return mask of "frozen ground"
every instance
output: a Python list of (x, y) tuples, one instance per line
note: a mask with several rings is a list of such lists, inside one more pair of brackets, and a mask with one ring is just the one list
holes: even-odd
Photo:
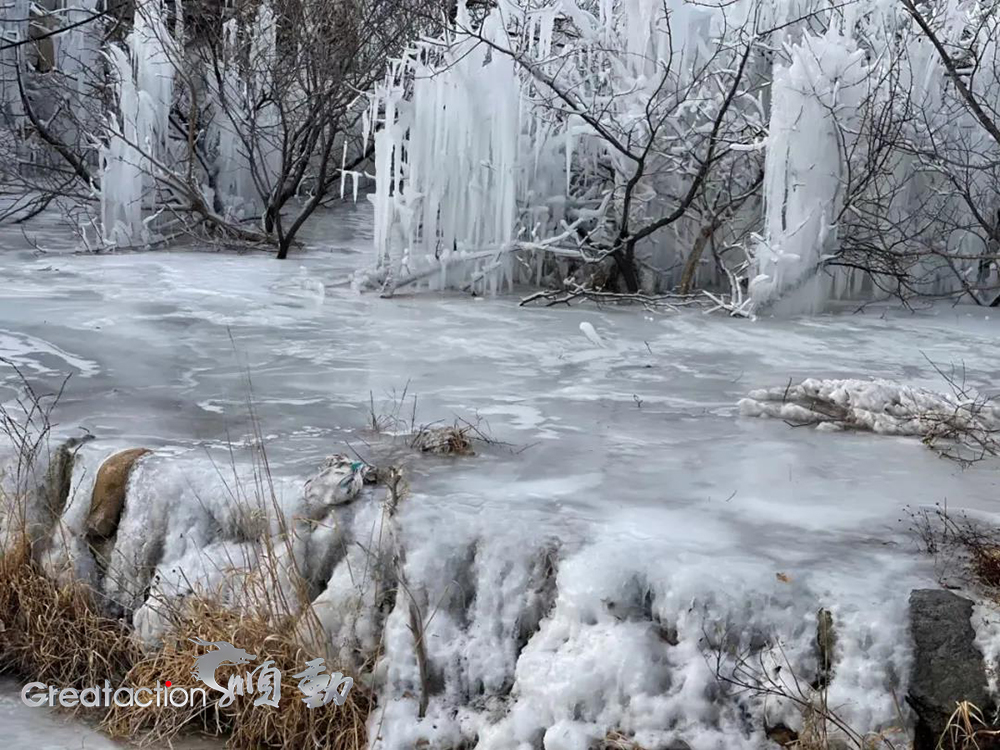
[[(367, 211), (332, 214), (314, 233), (309, 247), (284, 264), (260, 254), (157, 252), (93, 256), (68, 254), (58, 231), (38, 235), (39, 254), (13, 229), (0, 233), (0, 354), (17, 362), (28, 376), (53, 385), (61, 373), (72, 373), (59, 413), (60, 433), (90, 430), (86, 466), (120, 447), (147, 446), (160, 454), (142, 468), (143, 501), (167, 506), (188, 493), (214, 508), (225, 503), (226, 446), (248, 433), (246, 367), (280, 495), (293, 505), (322, 459), (349, 441), (362, 451), (370, 391), (378, 405), (406, 387), (418, 397), (418, 420), (483, 417), (493, 436), (524, 450), (484, 449), (477, 458), (415, 463), (409, 471), (413, 492), (401, 512), (410, 582), (423, 588), (430, 603), (447, 601), (428, 629), (428, 653), (445, 682), (420, 722), (410, 690), (414, 669), (403, 612), (394, 612), (387, 623), (383, 746), (408, 748), (421, 736), (442, 741), (478, 735), (483, 748), (519, 748), (543, 738), (547, 750), (582, 748), (611, 729), (633, 732), (651, 748), (682, 739), (696, 749), (758, 747), (736, 709), (720, 708), (701, 643), (730, 628), (741, 644), (770, 633), (783, 639), (792, 658), (805, 662), (819, 606), (832, 609), (838, 632), (838, 663), (830, 699), (861, 731), (897, 720), (891, 690), (903, 694), (909, 662), (904, 607), (911, 587), (934, 584), (934, 571), (908, 533), (904, 507), (942, 503), (994, 513), (998, 488), (996, 467), (961, 468), (938, 458), (914, 439), (793, 429), (780, 421), (740, 418), (736, 403), (750, 391), (811, 377), (880, 377), (939, 390), (947, 388), (930, 364), (965, 366), (969, 385), (989, 392), (1000, 379), (998, 320), (970, 308), (942, 308), (916, 314), (873, 306), (861, 313), (753, 323), (692, 313), (661, 317), (621, 311), (517, 309), (517, 300), (421, 294), (389, 300), (357, 295), (340, 281), (368, 260)], [(557, 549), (555, 604), (540, 625), (530, 612), (538, 556)], [(600, 348), (580, 331), (581, 322), (591, 323), (605, 343)], [(179, 548), (160, 565), (178, 564), (191, 549)]]

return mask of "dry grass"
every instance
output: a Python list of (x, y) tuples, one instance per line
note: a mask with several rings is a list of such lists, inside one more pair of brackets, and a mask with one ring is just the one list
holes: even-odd
[[(366, 722), (373, 703), (371, 692), (356, 681), (344, 706), (329, 705), (311, 709), (306, 706), (294, 682), (288, 682), (289, 676), (302, 671), (307, 661), (323, 655), (309, 652), (301, 645), (293, 621), (275, 624), (262, 617), (245, 616), (204, 598), (186, 601), (183, 611), (179, 612), (161, 648), (136, 662), (125, 677), (124, 686), (136, 688), (170, 680), (175, 687), (192, 688), (202, 686), (191, 674), (195, 658), (205, 653), (205, 648), (194, 643), (190, 639), (229, 642), (257, 656), (254, 665), (270, 659), (282, 674), (280, 706), (253, 706), (255, 695), (239, 696), (228, 706), (220, 706), (221, 693), (208, 690), (209, 706), (144, 708), (138, 707), (113, 707), (102, 725), (113, 737), (130, 738), (142, 737), (142, 744), (164, 744), (184, 730), (195, 729), (213, 734), (229, 734), (228, 746), (232, 748), (285, 747), (322, 747), (334, 750), (351, 750), (366, 746)], [(217, 682), (226, 685), (230, 676), (248, 667), (221, 666), (216, 673)]]
[(966, 701), (958, 704), (950, 717), (946, 728), (938, 742), (937, 746), (938, 750), (988, 750), (1000, 747), (1000, 731), (991, 728), (980, 709), (976, 706)]
[(933, 557), (939, 582), (944, 586), (963, 585), (970, 586), (996, 601), (1000, 601), (1000, 530), (971, 518), (967, 514), (951, 512), (946, 505), (937, 505), (932, 508), (908, 509), (911, 531), (922, 543), (927, 553)]
[[(101, 717), (103, 726), (110, 734), (146, 744), (168, 744), (182, 732), (196, 730), (227, 737), (231, 748), (294, 747), (324, 747), (336, 750), (355, 750), (367, 745), (366, 724), (374, 700), (371, 692), (357, 679), (344, 705), (308, 708), (291, 676), (304, 670), (306, 661), (326, 655), (303, 643), (329, 645), (307, 603), (306, 584), (297, 570), (278, 570), (279, 546), (291, 544), (292, 530), (282, 525), (275, 537), (268, 536), (260, 514), (281, 518), (259, 430), (251, 408), (255, 434), (253, 487), (234, 486), (232, 500), (246, 517), (246, 537), (262, 543), (253, 565), (244, 564), (225, 577), (230, 588), (240, 588), (239, 605), (204, 593), (178, 601), (154, 600), (167, 625), (159, 649), (143, 652), (131, 627), (106, 615), (99, 594), (82, 582), (58, 583), (46, 577), (34, 557), (24, 509), (39, 501), (35, 470), (48, 447), (50, 415), (58, 398), (47, 400), (23, 382), (25, 395), (16, 414), (0, 406), (0, 434), (12, 445), (17, 459), (13, 477), (0, 488), (0, 518), (7, 521), (0, 540), (0, 671), (63, 688), (101, 686), (106, 680), (114, 687), (150, 688), (169, 679), (174, 687), (201, 687), (192, 674), (194, 659), (205, 651), (189, 640), (226, 641), (258, 657), (248, 670), (270, 658), (283, 677), (279, 707), (253, 706), (257, 694), (238, 696), (228, 707), (218, 706), (223, 694), (207, 689), (208, 707), (178, 708), (170, 706), (112, 707)], [(216, 677), (225, 685), (234, 667), (220, 667)], [(327, 672), (338, 671), (338, 665), (327, 660)]]
[[(824, 669), (823, 661), (831, 661), (830, 656), (820, 654), (818, 674), (812, 677), (799, 674), (780, 644), (776, 642), (760, 648), (749, 648), (739, 652), (726, 653), (725, 638), (714, 639), (706, 632), (706, 642), (716, 643), (714, 671), (721, 686), (735, 693), (753, 697), (759, 701), (767, 736), (778, 746), (800, 750), (901, 750), (911, 747), (911, 741), (900, 727), (905, 725), (902, 719), (899, 727), (889, 727), (880, 732), (862, 732), (854, 728), (828, 700), (829, 663)], [(768, 706), (772, 703), (794, 706), (802, 717), (801, 729), (797, 732), (781, 724), (770, 725), (768, 721)], [(825, 621), (824, 610), (819, 610), (817, 639), (822, 652), (824, 642), (832, 644), (832, 622)], [(902, 718), (900, 706), (893, 695), (898, 714)]]
[[(471, 421), (457, 417), (451, 425), (441, 421), (429, 423), (417, 422), (417, 396), (409, 392), (409, 382), (400, 392), (392, 391), (387, 402), (376, 406), (374, 395), (370, 393), (369, 414), (369, 423), (372, 433), (378, 436), (387, 436), (403, 438), (407, 448), (423, 453), (441, 456), (474, 456), (476, 444), (497, 447), (502, 447), (513, 450), (512, 446), (496, 439), (490, 434), (489, 425), (477, 414)], [(521, 452), (522, 448), (513, 452)]]
[(106, 678), (113, 684), (120, 682), (139, 654), (126, 628), (103, 614), (91, 590), (82, 584), (59, 585), (44, 576), (31, 557), (27, 540), (6, 546), (0, 566), (0, 669), (50, 684), (66, 687), (83, 687), (102, 684)]
[(411, 447), (422, 452), (443, 455), (469, 456), (475, 454), (472, 445), (473, 426), (461, 424), (444, 427), (423, 427), (413, 435), (410, 443)]
[[(0, 671), (57, 686), (82, 688), (109, 682), (114, 687), (151, 687), (168, 680), (180, 688), (202, 687), (192, 675), (193, 660), (205, 650), (188, 639), (231, 642), (258, 656), (257, 665), (271, 658), (285, 679), (303, 669), (306, 661), (321, 656), (302, 647), (294, 619), (275, 624), (262, 615), (237, 612), (207, 598), (187, 599), (182, 610), (172, 614), (170, 626), (160, 649), (148, 654), (143, 653), (124, 624), (106, 617), (94, 603), (93, 593), (82, 584), (59, 585), (44, 576), (31, 560), (26, 542), (15, 548), (8, 548), (0, 561)], [(113, 736), (149, 744), (166, 744), (183, 732), (195, 730), (228, 737), (229, 748), (292, 747), (325, 747), (334, 750), (352, 750), (366, 746), (366, 721), (374, 702), (370, 691), (356, 680), (345, 704), (308, 709), (294, 683), (284, 682), (279, 707), (253, 706), (254, 695), (240, 696), (227, 708), (217, 705), (223, 694), (208, 690), (209, 706), (179, 708), (164, 706), (109, 708), (101, 726)], [(216, 672), (220, 684), (226, 684), (235, 668), (223, 666)]]
[(590, 750), (645, 750), (645, 748), (636, 742), (627, 735), (613, 730), (606, 735), (598, 744), (592, 745)]

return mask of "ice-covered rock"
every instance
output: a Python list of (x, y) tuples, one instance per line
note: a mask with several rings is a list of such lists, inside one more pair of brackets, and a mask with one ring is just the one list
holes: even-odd
[(112, 535), (116, 529), (125, 503), (128, 480), (135, 463), (151, 451), (144, 448), (135, 448), (119, 452), (106, 459), (98, 471), (93, 490), (87, 521), (87, 535), (98, 538), (106, 538)]

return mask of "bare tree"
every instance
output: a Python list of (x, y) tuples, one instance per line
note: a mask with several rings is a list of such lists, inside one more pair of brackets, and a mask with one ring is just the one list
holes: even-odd
[[(59, 71), (54, 83), (39, 87), (39, 75), (22, 75), (24, 65), (16, 65), (21, 111), (16, 149), (25, 152), (25, 137), (42, 144), (51, 178), (40, 179), (38, 170), (18, 170), (18, 194), (33, 196), (33, 205), (8, 208), (8, 215), (21, 220), (40, 211), (57, 196), (96, 201), (100, 188), (99, 154), (111, 140), (119, 141), (119, 156), (144, 174), (143, 206), (157, 211), (151, 222), (163, 240), (187, 233), (276, 245), (279, 259), (286, 257), (303, 225), (341, 183), (341, 170), (358, 168), (370, 154), (360, 142), (360, 121), (365, 108), (364, 93), (384, 72), (387, 62), (416, 31), (421, 18), (409, 4), (386, 0), (274, 0), (243, 0), (225, 5), (217, 0), (180, 4), (151, 0), (90, 14), (89, 23), (99, 25), (106, 44), (119, 44), (135, 33), (131, 19), (144, 19), (143, 32), (158, 37), (157, 48), (168, 57), (174, 86), (163, 148), (130, 134), (125, 115), (115, 115), (114, 75), (102, 65), (92, 75), (87, 91), (68, 92), (67, 78)], [(81, 100), (91, 107), (85, 123), (67, 118)], [(138, 48), (128, 48), (133, 67), (140, 65)], [(41, 110), (54, 102), (65, 102), (54, 115)]]

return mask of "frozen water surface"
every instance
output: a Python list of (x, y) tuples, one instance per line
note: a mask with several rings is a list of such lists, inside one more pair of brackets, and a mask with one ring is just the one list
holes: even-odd
[[(163, 482), (165, 504), (194, 483), (199, 496), (220, 495), (229, 442), (247, 435), (247, 379), (282, 499), (294, 504), (304, 480), (347, 441), (363, 452), (371, 392), (379, 405), (404, 389), (417, 396), (417, 421), (483, 418), (492, 436), (516, 448), (482, 447), (477, 458), (415, 462), (410, 467), (411, 494), (402, 511), (410, 569), (421, 568), (429, 595), (457, 576), (472, 582), (467, 612), (441, 614), (428, 632), (430, 658), (443, 666), (446, 688), (419, 723), (404, 688), (386, 690), (382, 734), (386, 746), (405, 747), (420, 737), (479, 736), (481, 747), (518, 747), (543, 735), (546, 748), (577, 748), (617, 726), (651, 743), (682, 738), (696, 748), (755, 746), (762, 740), (710, 700), (712, 673), (698, 646), (710, 628), (773, 634), (787, 641), (791, 655), (807, 652), (819, 606), (832, 609), (838, 629), (838, 666), (830, 697), (862, 730), (896, 721), (891, 691), (904, 690), (910, 659), (904, 610), (911, 587), (934, 584), (934, 570), (908, 532), (904, 507), (941, 503), (993, 513), (998, 490), (996, 466), (957, 467), (911, 439), (793, 429), (780, 421), (739, 418), (736, 402), (750, 391), (808, 377), (880, 377), (939, 390), (948, 388), (930, 364), (964, 367), (969, 385), (992, 393), (1000, 370), (997, 322), (980, 309), (943, 307), (916, 313), (880, 307), (801, 319), (748, 322), (690, 312), (668, 316), (595, 309), (519, 309), (515, 298), (486, 299), (423, 293), (386, 300), (353, 292), (343, 280), (368, 260), (370, 213), (360, 209), (333, 213), (313, 230), (308, 246), (283, 264), (262, 253), (164, 252), (74, 255), (55, 229), (39, 233), (40, 254), (9, 228), (0, 233), (0, 354), (15, 361), (30, 378), (51, 384), (71, 372), (59, 414), (60, 433), (86, 428), (98, 438), (85, 447), (97, 459), (121, 447), (143, 445), (175, 458), (185, 481)], [(554, 606), (522, 650), (505, 651), (520, 618), (531, 555), (553, 544), (560, 551)], [(415, 667), (403, 653), (404, 621), (393, 612), (386, 630), (389, 682), (405, 686)], [(677, 629), (669, 647), (652, 635), (651, 619)], [(470, 699), (495, 693), (506, 701), (500, 711)], [(604, 342), (599, 348), (580, 329), (590, 323)]]
[[(25, 743), (34, 750), (126, 750), (131, 746), (127, 743), (112, 741), (105, 735), (81, 721), (73, 721), (53, 708), (25, 706), (20, 699), (21, 684), (9, 678), (0, 678), (0, 723), (7, 746), (12, 747)], [(199, 739), (187, 739), (172, 743), (175, 750), (208, 750), (219, 747), (218, 743)]]

